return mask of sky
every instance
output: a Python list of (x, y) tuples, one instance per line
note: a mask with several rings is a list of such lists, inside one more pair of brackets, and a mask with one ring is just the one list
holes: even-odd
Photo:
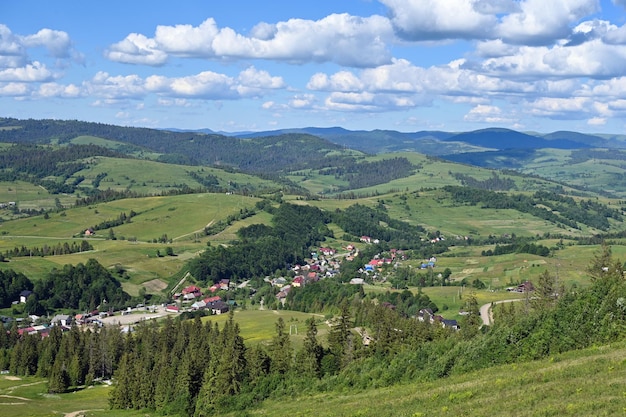
[(340, 126), (352, 130), (386, 129), (407, 132), (426, 130), (465, 131), (494, 127), (547, 133), (559, 130), (573, 130), (582, 132), (626, 134), (626, 0), (273, 0), (185, 0), (173, 1), (137, 0), (0, 0), (0, 117), (44, 119), (66, 119), (151, 128), (208, 129), (224, 132), (260, 131), (291, 128)]

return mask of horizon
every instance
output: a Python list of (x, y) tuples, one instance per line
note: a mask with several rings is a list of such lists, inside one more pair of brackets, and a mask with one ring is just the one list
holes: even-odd
[(318, 126), (324, 128), (340, 126), (348, 130), (392, 130), (406, 133), (428, 130), (462, 132), (498, 127), (524, 132), (574, 131), (586, 134), (622, 134), (626, 132), (626, 0), (446, 0), (358, 0), (306, 2), (281, 2), (279, 7), (271, 7), (249, 0), (235, 0), (225, 3), (190, 0), (178, 8), (116, 0), (110, 2), (66, 5), (44, 0), (8, 0), (3, 2), (0, 20), (0, 101), (6, 117), (42, 119), (86, 120), (114, 125), (165, 129), (169, 126), (183, 126), (187, 130), (208, 129), (225, 132), (254, 132)]

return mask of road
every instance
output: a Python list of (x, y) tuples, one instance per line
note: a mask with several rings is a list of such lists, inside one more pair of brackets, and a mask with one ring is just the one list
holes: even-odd
[(491, 309), (492, 305), (499, 304), (509, 302), (521, 301), (524, 299), (511, 299), (507, 300), (496, 301), (491, 303), (485, 304), (480, 307), (480, 315), (483, 325), (491, 325), (493, 322), (493, 315)]

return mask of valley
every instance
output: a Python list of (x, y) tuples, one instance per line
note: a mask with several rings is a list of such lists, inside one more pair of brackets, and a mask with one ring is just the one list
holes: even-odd
[[(303, 394), (313, 405), (327, 389), (330, 402), (346, 387), (359, 387), (378, 398), (396, 387), (403, 393), (416, 383), (429, 384), (433, 393), (441, 382), (454, 379), (443, 397), (421, 397), (398, 404), (392, 415), (422, 415), (467, 404), (479, 415), (486, 412), (483, 375), (470, 374), (481, 368), (498, 381), (510, 366), (530, 367), (527, 372), (539, 375), (542, 362), (563, 354), (562, 362), (573, 361), (566, 352), (602, 343), (623, 343), (621, 299), (624, 290), (621, 260), (626, 258), (622, 172), (619, 149), (561, 149), (576, 142), (560, 142), (560, 149), (536, 148), (511, 165), (512, 149), (492, 158), (470, 146), (492, 146), (486, 139), (457, 146), (455, 156), (429, 155), (411, 150), (367, 154), (367, 135), (361, 131), (362, 150), (344, 147), (355, 133), (334, 134), (334, 141), (295, 132), (243, 138), (103, 126), (77, 122), (18, 121), (6, 118), (0, 169), (0, 271), (6, 281), (0, 311), (11, 334), (18, 322), (48, 326), (47, 318), (59, 313), (73, 316), (97, 309), (118, 312), (137, 305), (177, 306), (176, 312), (150, 326), (136, 325), (137, 338), (160, 339), (155, 326), (174, 326), (191, 340), (216, 326), (224, 333), (216, 344), (241, 346), (242, 369), (227, 371), (224, 359), (213, 358), (209, 368), (188, 372), (207, 382), (205, 371), (238, 379), (236, 392), (200, 384), (190, 389), (184, 408), (232, 416), (233, 410), (280, 415), (273, 407), (300, 383), (312, 386)], [(564, 331), (550, 343), (548, 323), (573, 317), (579, 303), (590, 301), (606, 266), (613, 290), (607, 297), (617, 303), (597, 307), (616, 321), (597, 316), (598, 327), (583, 341)], [(96, 385), (93, 389), (110, 391), (110, 403), (90, 408), (89, 415), (133, 415), (144, 399), (120, 396), (129, 358), (156, 363), (156, 358), (120, 341), (119, 354), (103, 374), (113, 379), (114, 389)], [(0, 355), (0, 363), (16, 377), (51, 376), (54, 362), (23, 368), (14, 356), (21, 342), (7, 339)], [(205, 299), (215, 296), (228, 303), (233, 314), (215, 314), (182, 300), (182, 288), (197, 286)], [(65, 398), (67, 389), (89, 396), (86, 379), (94, 381), (87, 358), (54, 395)], [(25, 276), (38, 299), (24, 304), (13, 299), (15, 274)], [(415, 355), (425, 362), (397, 381), (381, 373), (384, 366), (395, 372)], [(80, 281), (81, 298), (72, 304), (49, 294), (79, 291), (61, 286), (62, 280)], [(481, 327), (478, 306), (493, 305), (495, 323)], [(284, 370), (261, 367), (252, 378), (253, 352)], [(361, 415), (387, 415), (373, 401), (362, 409)], [(358, 329), (368, 329), (373, 347), (361, 346)], [(528, 282), (534, 283), (535, 294), (509, 291)], [(64, 133), (41, 135), (35, 133), (47, 123)], [(539, 401), (528, 415), (557, 406)], [(241, 406), (249, 396), (257, 396), (256, 409)], [(155, 366), (137, 371), (137, 375), (167, 371)], [(568, 396), (572, 409), (584, 410), (583, 402)], [(302, 369), (300, 354), (318, 358)], [(544, 300), (536, 293), (547, 284), (552, 288)], [(147, 401), (145, 409), (174, 412)], [(433, 325), (417, 320), (429, 309)], [(193, 345), (177, 348), (180, 355), (192, 354)], [(429, 135), (429, 141), (456, 142), (445, 135), (438, 139)], [(443, 323), (458, 323), (461, 330), (449, 331)], [(497, 389), (512, 390), (506, 383), (496, 383)], [(9, 133), (24, 130), (10, 142)], [(370, 383), (357, 376), (371, 373)], [(274, 384), (275, 395), (262, 384)], [(497, 304), (515, 298), (523, 302)], [(77, 337), (86, 346), (94, 341)]]

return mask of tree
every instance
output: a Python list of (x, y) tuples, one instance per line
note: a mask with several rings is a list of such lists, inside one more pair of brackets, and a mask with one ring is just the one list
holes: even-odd
[(69, 377), (64, 364), (61, 358), (57, 358), (51, 370), (48, 382), (48, 392), (53, 394), (64, 393), (69, 386)]
[(558, 295), (564, 291), (557, 288), (556, 276), (551, 275), (546, 269), (538, 278), (537, 284), (534, 287), (534, 295), (531, 301), (531, 305), (537, 310), (543, 312), (551, 308), (555, 305)]
[(481, 322), (479, 307), (475, 292), (472, 290), (466, 299), (464, 309), (468, 313), (463, 316), (460, 322), (460, 334), (462, 338), (467, 340), (473, 338), (478, 332)]
[(320, 377), (320, 364), (323, 354), (323, 349), (317, 339), (317, 328), (314, 317), (312, 317), (306, 320), (307, 328), (307, 333), (304, 341), (302, 350), (299, 351), (297, 355), (296, 365), (299, 371), (306, 375), (316, 377)]
[(285, 329), (285, 324), (283, 318), (280, 316), (276, 323), (276, 333), (272, 340), (270, 351), (271, 365), (270, 369), (272, 373), (284, 374), (290, 370), (291, 366), (293, 352), (289, 335)]

